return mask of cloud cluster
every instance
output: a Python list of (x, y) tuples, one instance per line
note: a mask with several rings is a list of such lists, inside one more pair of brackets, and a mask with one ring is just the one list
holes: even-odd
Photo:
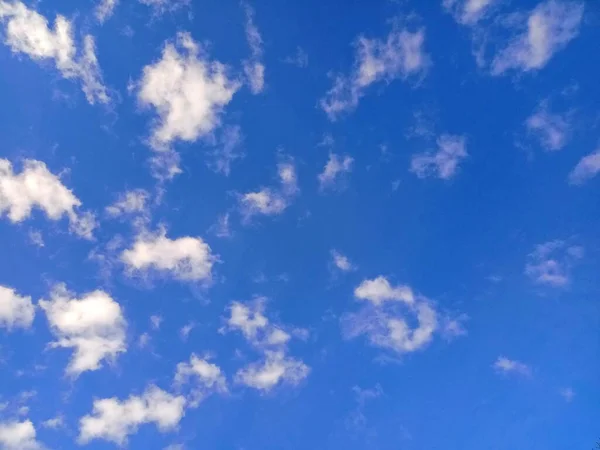
[(81, 201), (66, 187), (62, 183), (59, 177), (51, 173), (43, 162), (35, 160), (25, 160), (21, 173), (14, 173), (12, 163), (5, 159), (0, 159), (0, 216), (6, 213), (11, 222), (18, 223), (30, 217), (33, 209), (37, 208), (43, 211), (50, 220), (56, 221), (65, 216), (69, 218), (71, 231), (84, 238), (91, 239), (93, 230), (96, 224), (94, 216), (88, 212), (78, 213), (77, 209), (81, 206)]
[(261, 360), (251, 364), (237, 371), (235, 378), (236, 382), (261, 391), (268, 391), (282, 383), (296, 385), (308, 376), (310, 368), (301, 361), (287, 355), (287, 345), (292, 336), (280, 326), (272, 325), (264, 313), (265, 300), (261, 298), (248, 305), (237, 302), (232, 303), (229, 308), (230, 315), (227, 321), (227, 329), (240, 331), (251, 345), (261, 352), (263, 356)]
[(376, 83), (382, 81), (390, 82), (396, 79), (406, 79), (413, 77), (423, 76), (429, 64), (429, 58), (424, 49), (425, 31), (421, 29), (413, 31), (395, 26), (390, 32), (385, 39), (370, 39), (360, 35), (356, 42), (356, 50), (354, 66), (352, 72), (346, 76), (339, 75), (335, 77), (333, 86), (320, 101), (320, 105), (331, 120), (336, 120), (340, 115), (353, 111), (358, 105), (359, 101), (364, 95), (367, 88)]
[(535, 250), (528, 255), (528, 261), (525, 268), (525, 273), (537, 284), (553, 287), (564, 287), (570, 283), (570, 271), (574, 264), (583, 257), (584, 250), (581, 246), (568, 245), (565, 241), (559, 240), (554, 240), (536, 246)]
[(77, 298), (62, 285), (56, 285), (52, 291), (49, 300), (40, 300), (39, 305), (45, 312), (52, 332), (56, 338), (55, 342), (51, 343), (51, 347), (74, 348), (74, 353), (66, 370), (67, 374), (76, 377), (86, 371), (93, 371), (99, 369), (102, 365), (103, 360), (115, 360), (119, 354), (126, 351), (126, 323), (120, 305), (105, 292), (100, 290), (94, 291)]
[(445, 134), (439, 137), (437, 141), (438, 151), (434, 153), (432, 152), (427, 152), (413, 155), (410, 169), (418, 178), (425, 178), (432, 176), (446, 180), (452, 178), (457, 171), (460, 164), (468, 155), (466, 148), (466, 140), (464, 136), (460, 136)]
[(35, 314), (35, 308), (29, 296), (20, 296), (14, 289), (0, 285), (0, 327), (6, 328), (10, 331), (16, 328), (30, 328), (33, 322)]
[(53, 61), (56, 68), (65, 79), (78, 79), (89, 103), (108, 103), (110, 99), (106, 88), (103, 83), (102, 76), (95, 52), (95, 44), (92, 35), (85, 35), (83, 39), (83, 48), (78, 51), (73, 36), (72, 24), (62, 15), (57, 15), (53, 29), (49, 25), (47, 19), (36, 11), (19, 2), (10, 2), (0, 1), (0, 21), (5, 22), (5, 29), (6, 43), (14, 53), (26, 54), (35, 61)]

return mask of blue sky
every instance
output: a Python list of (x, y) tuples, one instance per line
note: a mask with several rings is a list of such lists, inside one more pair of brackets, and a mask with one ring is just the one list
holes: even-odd
[(342, 449), (589, 449), (599, 437), (600, 313), (598, 273), (600, 266), (600, 123), (597, 48), (600, 14), (596, 3), (576, 0), (304, 1), (216, 1), (117, 0), (16, 2), (0, 0), (0, 114), (2, 139), (0, 173), (0, 449)]

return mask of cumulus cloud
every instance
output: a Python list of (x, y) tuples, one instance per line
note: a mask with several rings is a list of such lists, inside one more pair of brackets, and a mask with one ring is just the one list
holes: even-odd
[(52, 291), (49, 300), (40, 300), (39, 304), (46, 314), (52, 332), (56, 339), (50, 346), (62, 348), (74, 348), (74, 353), (66, 370), (68, 375), (77, 376), (86, 371), (94, 371), (102, 367), (102, 360), (115, 360), (119, 354), (126, 351), (126, 323), (120, 305), (105, 292), (98, 290), (85, 294), (80, 298), (75, 297), (73, 293), (69, 292), (64, 285), (56, 285)]
[(600, 172), (600, 148), (581, 159), (570, 173), (568, 179), (570, 184), (575, 185), (581, 185), (593, 178)]
[(412, 156), (410, 171), (416, 174), (417, 177), (424, 178), (431, 176), (446, 180), (452, 178), (457, 171), (460, 164), (468, 155), (466, 148), (466, 140), (464, 136), (460, 136), (444, 134), (439, 137), (437, 141), (438, 151), (434, 153), (428, 152), (417, 154)]
[(263, 53), (263, 42), (262, 37), (257, 27), (254, 22), (255, 11), (247, 2), (243, 1), (242, 5), (244, 9), (246, 17), (246, 22), (245, 26), (246, 38), (251, 51), (251, 57), (243, 63), (244, 71), (250, 87), (251, 92), (255, 94), (261, 93), (264, 89), (265, 66), (262, 61)]
[(16, 328), (30, 328), (33, 322), (35, 314), (35, 308), (29, 296), (20, 296), (14, 289), (0, 285), (0, 327), (6, 328), (10, 331)]
[(554, 240), (536, 246), (535, 250), (528, 255), (528, 261), (525, 268), (525, 273), (537, 284), (553, 287), (564, 287), (570, 283), (570, 271), (574, 264), (583, 257), (584, 251), (582, 247), (573, 245), (569, 246), (565, 241), (559, 240)]
[(115, 203), (106, 207), (105, 210), (108, 215), (112, 217), (118, 217), (123, 215), (140, 214), (147, 214), (147, 204), (149, 197), (148, 192), (142, 189), (136, 189), (134, 190), (127, 191), (119, 195)]
[(4, 450), (43, 450), (43, 445), (36, 440), (36, 431), (33, 424), (30, 420), (26, 420), (22, 422), (14, 421), (0, 422), (0, 447)]
[(321, 190), (332, 187), (335, 187), (343, 175), (351, 172), (353, 163), (354, 162), (353, 158), (347, 155), (341, 156), (330, 152), (329, 158), (323, 170), (323, 172), (318, 175), (319, 184)]
[(549, 151), (555, 151), (563, 149), (568, 142), (570, 131), (570, 125), (565, 115), (550, 112), (546, 103), (542, 102), (531, 116), (526, 120), (525, 124), (528, 131), (538, 139), (542, 147)]
[(566, 47), (569, 42), (577, 36), (582, 19), (584, 10), (584, 2), (571, 1), (547, 0), (537, 5), (527, 16), (526, 22), (517, 25), (521, 32), (496, 54), (491, 63), (491, 75), (501, 75), (511, 71), (520, 71), (527, 72), (543, 68), (555, 54)]
[(283, 351), (266, 351), (264, 360), (258, 363), (253, 363), (242, 369), (237, 372), (235, 377), (237, 382), (258, 390), (268, 391), (278, 384), (283, 383), (289, 384), (294, 386), (298, 384), (308, 376), (310, 369), (303, 362), (293, 358), (287, 357)]
[(377, 306), (389, 301), (397, 301), (409, 304), (414, 304), (415, 300), (415, 297), (411, 288), (406, 285), (392, 286), (385, 276), (378, 276), (377, 278), (364, 280), (354, 291), (354, 295), (357, 299), (370, 301), (372, 303)]
[(499, 3), (499, 0), (443, 0), (442, 4), (445, 9), (452, 14), (455, 19), (460, 23), (464, 25), (474, 25), (485, 16), (486, 16), (493, 7), (494, 6)]
[(51, 173), (43, 162), (35, 160), (25, 160), (21, 173), (14, 173), (12, 163), (5, 159), (0, 159), (0, 216), (6, 214), (11, 222), (19, 223), (29, 218), (34, 208), (42, 210), (50, 220), (56, 221), (65, 216), (69, 218), (71, 231), (84, 238), (91, 239), (93, 230), (96, 224), (94, 216), (88, 212), (80, 213), (76, 212), (81, 205), (81, 201), (66, 187), (62, 183), (59, 177)]
[(250, 192), (243, 194), (239, 197), (240, 208), (246, 220), (251, 218), (256, 215), (279, 215), (285, 211), (298, 191), (296, 170), (293, 162), (283, 162), (278, 164), (278, 170), (279, 186), (275, 188), (264, 187), (257, 191)]
[(210, 246), (201, 238), (188, 236), (173, 239), (167, 238), (165, 229), (160, 229), (155, 233), (143, 231), (137, 235), (132, 247), (122, 252), (120, 258), (131, 273), (136, 272), (140, 273), (154, 271), (161, 274), (168, 275), (178, 280), (185, 281), (202, 281), (209, 282), (212, 277), (212, 268), (217, 258), (212, 254)]
[(368, 87), (380, 81), (390, 82), (397, 79), (405, 80), (411, 77), (422, 77), (429, 64), (429, 58), (424, 49), (425, 32), (423, 28), (414, 32), (395, 26), (384, 39), (370, 39), (360, 35), (355, 44), (356, 50), (354, 66), (352, 71), (348, 76), (339, 75), (335, 77), (333, 86), (320, 101), (320, 105), (331, 120), (336, 120), (340, 115), (353, 111), (358, 105), (360, 98), (363, 97)]
[(217, 365), (209, 362), (208, 360), (200, 358), (196, 355), (192, 354), (189, 362), (182, 362), (177, 365), (174, 381), (176, 386), (180, 388), (192, 381), (193, 386), (190, 395), (189, 402), (192, 407), (196, 407), (205, 398), (214, 392), (222, 393), (227, 392), (227, 384), (226, 379), (221, 370)]
[(154, 423), (161, 433), (174, 430), (178, 425), (185, 412), (185, 400), (183, 396), (175, 396), (168, 393), (155, 386), (151, 386), (140, 396), (132, 396), (122, 401), (116, 398), (99, 399), (94, 401), (92, 413), (81, 418), (80, 423), (79, 443), (86, 444), (93, 440), (99, 439), (109, 441), (121, 446), (125, 446), (129, 435), (136, 433), (140, 425)]
[(501, 356), (493, 363), (493, 368), (498, 372), (504, 374), (512, 374), (524, 376), (531, 376), (531, 368), (526, 364), (522, 362), (514, 360), (511, 360), (505, 357)]
[(332, 250), (331, 253), (332, 262), (335, 268), (339, 270), (344, 272), (348, 272), (352, 271), (356, 269), (355, 267), (351, 262), (348, 257), (335, 250)]
[(0, 1), (0, 19), (5, 25), (6, 43), (14, 53), (27, 54), (33, 61), (53, 61), (56, 68), (65, 79), (78, 79), (82, 84), (82, 88), (89, 103), (108, 103), (110, 99), (106, 88), (103, 84), (102, 76), (95, 53), (95, 46), (93, 36), (85, 35), (83, 39), (83, 50), (78, 53), (73, 36), (72, 24), (63, 15), (58, 15), (55, 20), (54, 29), (50, 27), (47, 19), (36, 11), (19, 2), (10, 2)]
[(220, 125), (223, 109), (232, 99), (239, 86), (238, 81), (229, 78), (226, 66), (219, 62), (210, 60), (203, 49), (195, 42), (189, 33), (179, 33), (175, 41), (166, 43), (160, 60), (144, 67), (142, 76), (138, 84), (137, 96), (141, 107), (154, 108), (157, 115), (151, 134), (150, 143), (155, 150), (166, 151), (174, 141), (192, 142), (210, 133)]

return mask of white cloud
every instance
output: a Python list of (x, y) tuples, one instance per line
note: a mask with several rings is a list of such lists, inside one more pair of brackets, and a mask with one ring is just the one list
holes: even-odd
[(185, 400), (183, 396), (174, 396), (155, 386), (151, 386), (140, 396), (131, 396), (127, 399), (122, 401), (116, 398), (99, 399), (94, 401), (92, 414), (80, 418), (80, 432), (78, 440), (80, 444), (86, 444), (92, 440), (99, 439), (110, 441), (122, 446), (126, 445), (128, 436), (135, 433), (141, 425), (154, 423), (162, 433), (176, 429), (184, 414)]
[(600, 172), (600, 148), (582, 158), (575, 167), (569, 174), (569, 183), (575, 185), (581, 185), (593, 178)]
[(27, 55), (35, 61), (52, 60), (63, 77), (67, 79), (79, 79), (87, 99), (90, 104), (97, 102), (106, 103), (110, 100), (106, 88), (103, 84), (101, 73), (95, 53), (95, 47), (93, 37), (89, 35), (84, 36), (83, 53), (77, 56), (77, 49), (73, 37), (72, 24), (62, 14), (56, 17), (53, 29), (49, 27), (48, 20), (36, 11), (28, 8), (25, 4), (18, 2), (10, 3), (0, 0), (0, 20), (6, 24), (6, 43), (14, 53), (22, 53)]
[(120, 0), (100, 0), (96, 8), (95, 13), (97, 19), (100, 23), (104, 23), (106, 20), (112, 16), (117, 5)]
[(382, 81), (390, 82), (396, 79), (407, 79), (413, 76), (423, 76), (429, 64), (429, 58), (423, 48), (425, 33), (423, 29), (413, 32), (395, 26), (385, 39), (369, 39), (361, 35), (356, 42), (356, 51), (354, 67), (349, 76), (337, 76), (332, 87), (320, 102), (321, 107), (332, 121), (337, 119), (340, 115), (354, 110), (368, 87), (375, 83)]
[(442, 3), (444, 8), (453, 15), (458, 22), (464, 25), (474, 25), (485, 16), (486, 16), (495, 4), (499, 3), (499, 0), (443, 0)]
[(145, 5), (151, 8), (153, 12), (153, 15), (158, 16), (168, 12), (173, 12), (181, 8), (189, 5), (190, 1), (188, 0), (139, 0), (140, 3)]
[(226, 379), (221, 370), (216, 364), (211, 363), (205, 359), (201, 359), (197, 355), (192, 354), (189, 362), (182, 362), (177, 365), (174, 381), (177, 386), (181, 388), (184, 385), (190, 382), (190, 378), (194, 380), (193, 387), (190, 396), (189, 402), (192, 407), (198, 406), (201, 401), (213, 392), (217, 392), (222, 393), (227, 392), (227, 384)]
[(115, 217), (132, 214), (147, 214), (147, 204), (149, 196), (148, 192), (142, 189), (135, 189), (120, 194), (116, 202), (106, 207), (105, 210), (108, 215)]
[(217, 173), (221, 173), (226, 176), (229, 176), (232, 162), (245, 156), (242, 150), (238, 150), (243, 142), (243, 136), (239, 126), (225, 126), (218, 140), (215, 145), (215, 150), (210, 153), (211, 160), (209, 161), (208, 166)]
[(44, 428), (53, 429), (57, 429), (62, 428), (65, 426), (64, 422), (64, 418), (61, 414), (55, 417), (47, 420), (41, 423)]
[(348, 257), (335, 250), (331, 250), (331, 254), (333, 265), (338, 269), (344, 272), (352, 271), (356, 269), (354, 265), (351, 262)]
[(14, 173), (12, 163), (5, 159), (0, 159), (0, 216), (6, 213), (10, 221), (14, 223), (19, 223), (30, 217), (33, 208), (37, 208), (42, 210), (50, 220), (56, 221), (65, 216), (69, 218), (71, 231), (84, 238), (91, 239), (93, 230), (96, 224), (93, 214), (87, 212), (78, 214), (76, 210), (81, 206), (81, 201), (66, 187), (62, 183), (59, 177), (51, 173), (43, 162), (35, 160), (24, 160), (22, 173)]
[(28, 236), (31, 243), (38, 247), (43, 248), (45, 245), (42, 233), (38, 230), (31, 230), (28, 232)]
[(322, 190), (331, 187), (335, 187), (338, 182), (343, 175), (352, 171), (352, 166), (354, 161), (353, 158), (347, 155), (341, 156), (330, 152), (329, 158), (322, 172), (318, 176), (319, 183)]
[(43, 450), (43, 445), (36, 440), (36, 431), (32, 422), (28, 420), (21, 422), (14, 421), (4, 422), (0, 422), (0, 447), (4, 450)]
[(566, 117), (563, 115), (550, 112), (545, 102), (542, 102), (534, 113), (526, 120), (525, 124), (527, 129), (531, 134), (535, 135), (544, 149), (551, 151), (555, 151), (563, 149), (568, 142), (570, 131), (570, 125)]
[(50, 300), (40, 300), (39, 304), (46, 314), (52, 332), (57, 339), (50, 347), (74, 348), (74, 353), (65, 372), (75, 377), (83, 372), (97, 370), (102, 367), (102, 360), (115, 360), (119, 354), (126, 351), (126, 323), (120, 305), (105, 292), (98, 290), (85, 294), (81, 298), (77, 298), (62, 285), (56, 285), (51, 293)]
[(455, 174), (460, 164), (468, 155), (466, 148), (466, 140), (464, 136), (460, 136), (444, 134), (439, 137), (437, 141), (438, 151), (435, 153), (429, 152), (413, 155), (411, 162), (411, 172), (415, 173), (417, 177), (422, 178), (433, 176), (446, 180), (452, 178)]
[(568, 403), (572, 402), (575, 396), (575, 393), (573, 389), (568, 387), (569, 388), (564, 388), (560, 390), (560, 394), (564, 399), (567, 403)]
[(33, 322), (35, 314), (35, 308), (29, 296), (19, 296), (14, 289), (0, 285), (0, 326), (8, 329), (9, 331), (15, 328), (30, 328)]
[(519, 26), (525, 29), (519, 34), (505, 47), (498, 52), (491, 63), (491, 75), (501, 75), (509, 71), (514, 70), (526, 72), (543, 68), (556, 53), (565, 48), (568, 43), (577, 36), (584, 11), (584, 2), (548, 0), (537, 5), (529, 14), (526, 22)]
[(579, 246), (568, 246), (566, 242), (559, 240), (555, 240), (538, 245), (533, 252), (528, 255), (528, 261), (525, 268), (525, 272), (535, 283), (555, 287), (562, 287), (570, 284), (570, 271), (575, 262), (583, 257), (583, 248)]
[(260, 33), (254, 22), (255, 11), (247, 2), (243, 1), (242, 5), (244, 9), (246, 17), (245, 31), (248, 44), (251, 50), (251, 57), (243, 63), (244, 71), (250, 87), (251, 92), (255, 94), (261, 93), (264, 89), (265, 66), (262, 61), (263, 53), (263, 41)]
[(531, 368), (526, 364), (522, 362), (514, 360), (511, 360), (505, 357), (501, 356), (493, 363), (493, 368), (497, 371), (504, 374), (514, 374), (524, 376), (531, 376)]
[(161, 323), (162, 325), (163, 320), (162, 316), (157, 315), (153, 315), (150, 317), (150, 321), (153, 329), (156, 330), (160, 329)]
[(217, 61), (210, 61), (204, 51), (193, 39), (189, 33), (179, 33), (175, 42), (166, 43), (160, 60), (144, 67), (142, 76), (139, 82), (138, 99), (141, 106), (155, 108), (158, 117), (153, 127), (150, 143), (155, 150), (166, 151), (175, 140), (191, 142), (210, 133), (220, 125), (220, 119), (223, 109), (232, 99), (239, 86), (239, 82), (229, 79), (226, 66)]
[(159, 273), (167, 274), (178, 280), (187, 281), (210, 281), (212, 277), (212, 267), (217, 259), (212, 253), (209, 246), (202, 238), (186, 236), (175, 239), (167, 238), (165, 229), (160, 229), (156, 234), (144, 231), (137, 235), (132, 248), (123, 251), (120, 257), (121, 261), (126, 265), (131, 272), (147, 272), (153, 270)]
[(230, 307), (230, 316), (227, 322), (228, 326), (232, 329), (236, 329), (241, 331), (247, 340), (254, 342), (257, 338), (258, 331), (267, 327), (269, 323), (268, 319), (264, 315), (264, 299), (255, 300), (252, 310), (250, 307), (238, 302), (233, 302)]
[(230, 227), (230, 213), (226, 213), (218, 217), (217, 221), (212, 227), (211, 225), (210, 231), (218, 237), (223, 238), (227, 238), (233, 236)]
[(258, 390), (267, 391), (281, 383), (285, 383), (295, 386), (308, 376), (310, 369), (301, 361), (287, 357), (283, 351), (266, 351), (264, 360), (259, 363), (253, 363), (242, 369), (236, 373), (236, 381), (247, 386)]
[(239, 199), (241, 209), (246, 221), (256, 215), (279, 215), (287, 208), (298, 191), (295, 167), (292, 162), (283, 162), (278, 164), (278, 174), (280, 185), (278, 188), (270, 188), (266, 187), (254, 192), (249, 192), (241, 195)]
[(354, 295), (357, 299), (370, 301), (373, 305), (377, 306), (388, 301), (396, 301), (403, 302), (410, 305), (415, 303), (415, 297), (411, 288), (406, 285), (401, 285), (394, 287), (390, 284), (386, 277), (379, 276), (374, 279), (368, 279), (363, 281), (354, 291)]

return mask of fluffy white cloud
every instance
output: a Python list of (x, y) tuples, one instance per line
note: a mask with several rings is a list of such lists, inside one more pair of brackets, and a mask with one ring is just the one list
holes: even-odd
[(126, 339), (125, 335), (126, 323), (120, 305), (105, 292), (100, 290), (85, 294), (81, 298), (77, 298), (62, 285), (56, 285), (51, 293), (50, 300), (40, 300), (39, 304), (46, 314), (52, 332), (57, 340), (51, 344), (52, 347), (73, 348), (74, 353), (66, 370), (69, 375), (76, 376), (86, 371), (93, 371), (102, 367), (102, 361), (106, 359), (113, 360), (121, 353), (126, 352)]
[(352, 166), (354, 161), (353, 158), (347, 155), (341, 156), (330, 152), (329, 158), (322, 172), (318, 176), (319, 183), (322, 190), (336, 185), (340, 178), (343, 174), (352, 172)]
[(147, 203), (149, 196), (148, 192), (142, 189), (136, 189), (120, 194), (116, 202), (105, 208), (106, 213), (113, 217), (117, 217), (123, 215), (140, 213), (138, 214), (145, 214), (147, 211)]
[(16, 421), (4, 422), (0, 422), (0, 447), (4, 450), (43, 450), (43, 445), (36, 440), (36, 431), (32, 422), (28, 420), (21, 422)]
[(241, 331), (246, 339), (253, 342), (256, 341), (258, 331), (264, 329), (269, 325), (269, 321), (264, 315), (264, 299), (259, 299), (252, 304), (252, 309), (248, 306), (238, 302), (233, 302), (229, 307), (230, 315), (227, 321), (228, 326), (232, 329)]
[(445, 9), (453, 15), (458, 22), (464, 25), (473, 25), (475, 24), (486, 15), (495, 4), (499, 3), (499, 0), (443, 0), (442, 4)]
[(354, 110), (368, 87), (380, 81), (390, 82), (396, 79), (407, 79), (413, 76), (423, 76), (429, 63), (429, 59), (423, 48), (425, 37), (425, 33), (423, 29), (414, 32), (404, 29), (394, 27), (385, 39), (369, 39), (361, 35), (356, 42), (356, 50), (354, 68), (349, 76), (337, 76), (332, 87), (320, 102), (321, 107), (331, 120), (335, 120), (342, 114)]
[(30, 328), (33, 322), (35, 314), (35, 308), (29, 296), (19, 296), (14, 289), (0, 285), (0, 326), (11, 330), (15, 328)]
[(84, 36), (82, 52), (79, 56), (73, 37), (72, 24), (62, 14), (56, 17), (54, 28), (50, 28), (47, 19), (36, 11), (19, 2), (10, 2), (0, 1), (0, 20), (6, 24), (6, 43), (13, 52), (26, 54), (35, 61), (53, 60), (56, 67), (63, 77), (67, 79), (79, 79), (88, 102), (92, 104), (96, 102), (109, 103), (109, 97), (106, 88), (103, 84), (101, 73), (95, 53), (95, 46), (93, 37), (89, 35)]
[(548, 106), (543, 102), (531, 116), (527, 119), (525, 124), (528, 131), (535, 136), (536, 136), (543, 148), (550, 151), (555, 151), (563, 149), (568, 141), (570, 130), (570, 125), (565, 115), (552, 113), (548, 110)]
[(12, 163), (5, 159), (0, 159), (0, 216), (6, 213), (10, 221), (17, 224), (30, 217), (33, 208), (41, 209), (50, 220), (56, 221), (66, 215), (70, 222), (70, 230), (82, 237), (90, 239), (95, 225), (94, 216), (90, 213), (79, 213), (75, 212), (81, 204), (80, 200), (66, 187), (62, 183), (59, 177), (51, 173), (43, 162), (35, 160), (25, 160), (21, 173), (14, 173)]
[(245, 11), (246, 17), (245, 31), (247, 40), (251, 51), (251, 57), (243, 63), (244, 71), (252, 93), (256, 94), (261, 93), (264, 89), (265, 66), (262, 61), (263, 53), (263, 41), (259, 31), (254, 22), (254, 17), (255, 13), (253, 8), (249, 4), (244, 1), (242, 5)]
[(178, 280), (187, 281), (210, 281), (212, 276), (212, 267), (216, 259), (209, 246), (202, 238), (186, 236), (174, 239), (167, 238), (165, 229), (161, 229), (154, 233), (144, 231), (137, 235), (132, 248), (123, 251), (120, 257), (121, 261), (127, 266), (129, 271), (136, 272), (147, 272), (153, 270), (160, 273), (169, 275)]
[(505, 47), (496, 54), (491, 64), (491, 74), (500, 75), (512, 70), (522, 71), (526, 72), (543, 68), (556, 53), (565, 48), (568, 43), (577, 36), (582, 19), (584, 10), (584, 2), (552, 0), (548, 0), (541, 3), (529, 13), (526, 23), (520, 25), (524, 30), (519, 34)]
[(182, 362), (177, 365), (174, 381), (177, 386), (181, 387), (192, 379), (194, 380), (189, 402), (192, 407), (196, 407), (201, 401), (213, 392), (227, 392), (227, 384), (226, 379), (221, 370), (216, 364), (211, 363), (205, 359), (200, 358), (194, 354), (192, 354), (189, 362)]
[(507, 374), (514, 374), (524, 376), (531, 376), (531, 368), (526, 364), (522, 362), (514, 360), (511, 360), (505, 357), (501, 356), (493, 363), (493, 368), (500, 373)]
[(220, 117), (224, 107), (230, 102), (239, 87), (239, 83), (229, 78), (225, 66), (219, 62), (209, 60), (205, 53), (193, 39), (189, 33), (179, 33), (175, 42), (166, 43), (160, 60), (144, 67), (137, 94), (141, 106), (154, 108), (158, 116), (153, 128), (150, 143), (154, 149), (165, 151), (176, 140), (191, 142), (212, 132), (220, 123)]
[(533, 252), (529, 254), (527, 263), (525, 268), (525, 272), (535, 283), (555, 287), (562, 287), (570, 284), (570, 271), (575, 262), (583, 257), (583, 248), (579, 246), (568, 246), (567, 243), (561, 240), (555, 240), (538, 245)]
[(286, 356), (283, 351), (266, 351), (264, 360), (259, 363), (253, 363), (242, 369), (236, 373), (236, 381), (249, 387), (259, 390), (268, 391), (279, 384), (283, 383), (292, 385), (296, 385), (308, 376), (310, 369), (301, 361)]
[(582, 158), (570, 173), (569, 176), (569, 183), (575, 185), (581, 185), (597, 175), (600, 171), (600, 147), (599, 149)]
[(354, 295), (357, 299), (370, 301), (373, 304), (377, 306), (388, 301), (399, 301), (409, 304), (413, 304), (415, 301), (415, 297), (411, 288), (406, 285), (401, 285), (393, 287), (387, 279), (383, 276), (379, 276), (374, 279), (365, 280), (354, 290)]
[(242, 213), (247, 220), (256, 215), (276, 215), (280, 214), (287, 208), (298, 191), (295, 166), (290, 162), (283, 162), (278, 164), (278, 174), (280, 185), (278, 188), (263, 188), (257, 191), (242, 194), (239, 198), (240, 205)]
[(146, 424), (154, 423), (162, 433), (175, 429), (184, 415), (185, 401), (184, 396), (174, 396), (155, 386), (151, 386), (140, 396), (131, 396), (127, 399), (122, 401), (116, 398), (99, 399), (94, 401), (92, 414), (80, 418), (80, 426), (79, 443), (84, 444), (96, 439), (101, 439), (113, 442), (122, 446), (126, 445), (128, 436), (137, 432), (139, 426)]
[(435, 153), (429, 152), (417, 154), (412, 157), (410, 170), (420, 178), (425, 178), (431, 176), (435, 176), (441, 179), (451, 179), (455, 174), (459, 165), (468, 155), (466, 148), (466, 140), (464, 136), (460, 136), (444, 134), (439, 137), (437, 141), (438, 151)]
[(348, 257), (335, 250), (331, 250), (331, 254), (333, 265), (338, 269), (344, 272), (347, 272), (355, 270), (355, 266), (351, 262)]

